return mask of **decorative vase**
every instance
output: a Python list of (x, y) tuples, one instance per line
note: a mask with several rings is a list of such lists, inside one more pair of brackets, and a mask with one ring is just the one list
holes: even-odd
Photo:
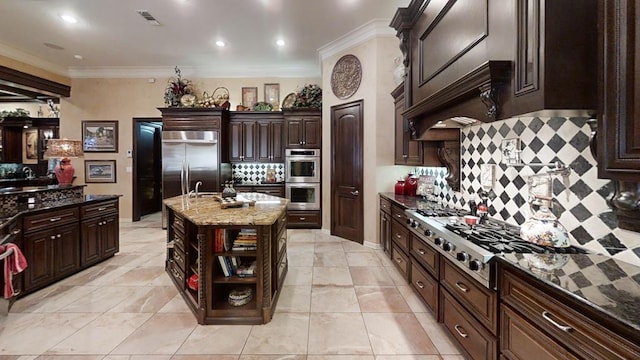
[(394, 193), (397, 195), (404, 195), (405, 191), (405, 181), (402, 179), (397, 181), (394, 187)]
[(521, 238), (526, 241), (543, 246), (562, 247), (569, 247), (570, 243), (567, 230), (559, 223), (557, 218), (548, 208), (543, 206), (529, 219), (521, 226), (520, 231)]
[(55, 168), (55, 174), (59, 185), (64, 186), (68, 186), (72, 184), (75, 171), (71, 163), (69, 158), (63, 158), (60, 162)]

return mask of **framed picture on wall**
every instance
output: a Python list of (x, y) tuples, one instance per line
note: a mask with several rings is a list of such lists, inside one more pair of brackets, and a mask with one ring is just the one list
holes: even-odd
[(116, 183), (116, 160), (85, 160), (85, 183)]
[(242, 105), (249, 108), (252, 108), (257, 101), (258, 95), (258, 88), (256, 87), (242, 87)]
[(38, 130), (34, 128), (29, 129), (25, 129), (23, 132), (23, 156), (22, 162), (25, 164), (38, 164)]
[(82, 121), (83, 151), (86, 152), (118, 152), (118, 121)]
[(280, 106), (280, 88), (279, 83), (265, 83), (264, 86), (264, 102), (271, 103), (273, 110), (278, 111)]

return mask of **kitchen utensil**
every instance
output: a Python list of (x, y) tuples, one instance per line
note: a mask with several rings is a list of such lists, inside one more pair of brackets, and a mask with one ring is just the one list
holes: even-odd
[(464, 218), (465, 223), (468, 225), (474, 225), (478, 223), (479, 217), (470, 215), (465, 215)]

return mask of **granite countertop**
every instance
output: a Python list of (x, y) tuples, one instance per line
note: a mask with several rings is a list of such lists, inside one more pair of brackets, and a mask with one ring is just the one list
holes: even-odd
[(502, 254), (498, 259), (509, 264), (542, 281), (552, 287), (559, 289), (588, 306), (597, 310), (604, 315), (619, 321), (634, 332), (640, 331), (640, 273), (640, 267), (604, 255), (590, 254)]
[(10, 213), (6, 213), (0, 212), (0, 229), (19, 216), (42, 211), (50, 210), (56, 208), (90, 203), (100, 201), (116, 199), (122, 196), (120, 195), (84, 195), (78, 198), (73, 198), (55, 201), (51, 201), (32, 204), (20, 204), (17, 206), (17, 210)]
[(36, 192), (47, 191), (70, 189), (80, 187), (85, 187), (86, 185), (47, 185), (43, 186), (37, 186), (15, 187), (10, 187), (0, 188), (0, 195), (11, 195), (15, 194)]
[(288, 200), (282, 198), (260, 193), (237, 193), (242, 197), (248, 200), (254, 200), (256, 205), (222, 209), (219, 202), (212, 197), (212, 194), (205, 195), (197, 199), (191, 198), (189, 210), (183, 208), (183, 196), (178, 196), (163, 200), (164, 204), (183, 216), (191, 222), (197, 225), (272, 225), (286, 210)]
[[(631, 264), (605, 255), (588, 253), (590, 254), (504, 254), (496, 255), (496, 259), (513, 266), (557, 289), (569, 295), (585, 305), (598, 311), (607, 317), (618, 321), (633, 331), (640, 331), (640, 267)], [(429, 202), (420, 197), (413, 197), (388, 193), (380, 193), (381, 196), (408, 209), (418, 209), (432, 206), (433, 202)]]

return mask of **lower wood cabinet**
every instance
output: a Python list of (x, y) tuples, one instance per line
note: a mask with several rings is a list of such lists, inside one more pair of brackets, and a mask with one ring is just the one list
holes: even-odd
[[(615, 324), (603, 318), (576, 300), (557, 294), (552, 287), (509, 266), (500, 265), (498, 273), (501, 303), (501, 310), (503, 315), (501, 333), (502, 339), (501, 351), (504, 357), (510, 359), (540, 359), (540, 353), (531, 352), (520, 357), (514, 346), (534, 349), (540, 346), (542, 341), (537, 335), (542, 334), (550, 340), (549, 351), (557, 359), (577, 358), (596, 359), (640, 359), (640, 345), (637, 341), (637, 332), (634, 339), (624, 337), (614, 330)], [(570, 352), (565, 356), (564, 352), (556, 351), (555, 344)]]
[(36, 232), (26, 233), (24, 236), (24, 254), (28, 262), (28, 266), (25, 272), (24, 284), (25, 292), (30, 292), (36, 289), (43, 287), (80, 269), (80, 265), (79, 228), (77, 223), (53, 227), (49, 229)]
[(119, 249), (119, 233), (118, 200), (111, 198), (107, 201), (99, 201), (77, 206), (67, 207), (23, 215), (21, 219), (23, 232), (22, 247), (23, 253), (29, 265), (22, 274), (24, 286), (24, 290), (21, 295), (28, 294), (51, 284), (96, 263), (114, 255)]
[(118, 230), (119, 232), (119, 220), (117, 211), (118, 207), (118, 200), (106, 203), (95, 205), (86, 205), (81, 208), (82, 219), (81, 224), (82, 251), (81, 252), (81, 266), (85, 266), (94, 264), (112, 256), (119, 251)]
[(287, 210), (287, 228), (320, 228), (322, 223), (321, 216), (321, 211), (317, 210)]

